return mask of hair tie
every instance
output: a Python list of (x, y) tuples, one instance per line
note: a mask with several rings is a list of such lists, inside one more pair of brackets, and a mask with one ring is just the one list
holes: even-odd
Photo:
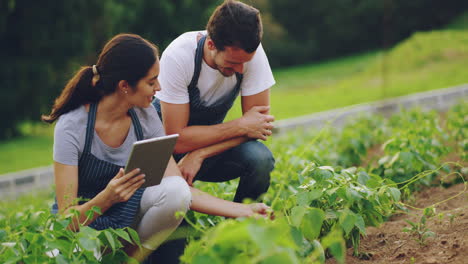
[(100, 78), (100, 76), (96, 65), (93, 65), (92, 67), (93, 75), (92, 82), (92, 86), (95, 87)]

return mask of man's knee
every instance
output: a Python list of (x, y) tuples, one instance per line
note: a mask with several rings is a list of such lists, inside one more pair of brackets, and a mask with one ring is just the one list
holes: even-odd
[(269, 173), (274, 169), (275, 161), (273, 156), (271, 152), (263, 143), (256, 141), (251, 141), (241, 144), (237, 154), (240, 155), (241, 161), (247, 170), (251, 171), (253, 173), (264, 176), (269, 178)]

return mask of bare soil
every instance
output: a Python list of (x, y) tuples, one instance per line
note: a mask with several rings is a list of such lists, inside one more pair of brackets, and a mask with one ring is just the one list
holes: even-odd
[[(420, 208), (424, 208), (455, 196), (456, 197), (436, 206), (436, 215), (428, 219), (427, 226), (437, 236), (426, 239), (424, 245), (418, 242), (415, 234), (403, 232), (403, 228), (411, 226), (406, 221), (419, 222), (422, 215), (422, 210), (411, 210), (407, 213), (394, 216), (387, 222), (378, 227), (367, 227), (367, 236), (362, 238), (359, 250), (367, 259), (352, 256), (353, 252), (352, 248), (347, 250), (346, 263), (422, 263), (430, 264), (439, 263), (468, 263), (468, 194), (467, 189), (468, 185), (461, 183), (448, 188), (438, 187), (433, 187), (416, 194), (413, 206)], [(326, 263), (336, 263), (335, 259), (329, 259)]]

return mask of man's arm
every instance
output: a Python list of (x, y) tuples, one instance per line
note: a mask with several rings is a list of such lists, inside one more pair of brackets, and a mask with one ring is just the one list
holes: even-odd
[(271, 122), (274, 120), (273, 116), (267, 115), (262, 113), (268, 112), (268, 107), (264, 106), (254, 107), (245, 113), (242, 117), (222, 124), (207, 126), (187, 126), (190, 113), (190, 109), (189, 104), (172, 104), (161, 101), (162, 116), (164, 121), (164, 127), (167, 134), (174, 134), (176, 133), (180, 135), (176, 144), (175, 153), (184, 153), (226, 141), (226, 140), (245, 136), (250, 138), (254, 138), (266, 140), (266, 136), (272, 128)]
[[(248, 96), (242, 96), (241, 98), (242, 110), (243, 114), (244, 114), (251, 109), (256, 106), (270, 106), (270, 89), (269, 89), (264, 90), (264, 91), (254, 95)], [(267, 111), (263, 112), (263, 114), (269, 114), (269, 108)]]

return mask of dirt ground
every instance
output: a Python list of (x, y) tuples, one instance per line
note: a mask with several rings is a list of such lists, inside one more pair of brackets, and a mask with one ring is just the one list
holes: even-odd
[[(435, 233), (435, 237), (427, 238), (423, 245), (416, 241), (416, 235), (404, 232), (403, 228), (411, 226), (404, 220), (409, 220), (416, 223), (420, 221), (423, 212), (420, 210), (412, 210), (405, 214), (396, 215), (379, 227), (378, 228), (372, 227), (367, 228), (367, 236), (362, 238), (360, 248), (360, 252), (368, 254), (368, 260), (352, 256), (352, 249), (348, 249), (346, 263), (424, 263), (428, 264), (441, 263), (468, 263), (468, 192), (466, 189), (468, 186), (461, 183), (448, 188), (438, 187), (433, 187), (416, 194), (414, 202), (412, 203), (415, 207), (422, 208), (427, 207), (456, 195), (457, 197), (436, 206), (436, 214), (427, 220), (427, 226), (429, 230)], [(334, 259), (329, 259), (326, 263), (336, 263)]]

